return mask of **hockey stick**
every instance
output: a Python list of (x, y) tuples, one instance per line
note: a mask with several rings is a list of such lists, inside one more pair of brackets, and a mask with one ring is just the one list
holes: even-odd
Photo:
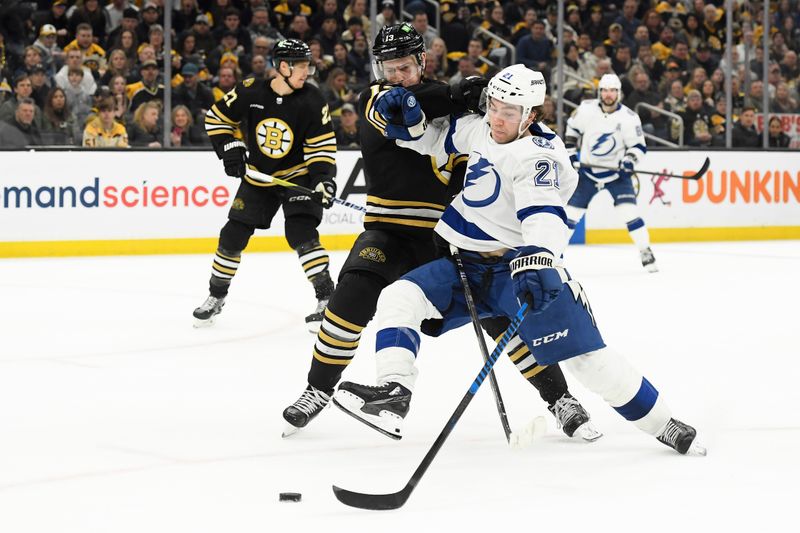
[[(485, 363), (489, 360), (488, 350), (480, 323), (472, 293), (464, 267), (463, 262), (457, 247), (450, 245), (451, 253), (455, 260), (456, 266), (463, 288), (466, 302), (474, 329), (477, 335), (482, 356)], [(512, 439), (512, 433), (504, 404), (499, 388), (495, 373), (492, 369), (489, 374), (489, 381), (494, 397), (497, 409), (507, 442), (511, 445)]]
[[(692, 175), (682, 175), (663, 172), (645, 171), (647, 170), (634, 169), (633, 173), (668, 177), (691, 180), (699, 180), (707, 171), (710, 165), (710, 160), (707, 156), (699, 171)], [(619, 170), (619, 167), (615, 167), (591, 164), (591, 165), (581, 164), (581, 167), (588, 168), (597, 168), (607, 170)]]
[[(273, 183), (288, 188), (293, 188), (305, 194), (311, 195), (316, 193), (316, 191), (295, 183), (272, 176), (253, 169), (247, 168), (247, 176), (257, 181), (264, 183)], [(346, 201), (334, 196), (332, 199), (333, 202), (361, 212), (366, 213), (366, 208), (362, 206)]]
[(516, 333), (528, 310), (528, 304), (523, 303), (504, 334), (475, 379), (467, 392), (445, 425), (443, 429), (403, 489), (397, 492), (388, 494), (368, 494), (355, 492), (333, 485), (333, 493), (339, 501), (348, 506), (371, 510), (388, 510), (400, 508), (406, 502), (461, 417), (511, 338)]

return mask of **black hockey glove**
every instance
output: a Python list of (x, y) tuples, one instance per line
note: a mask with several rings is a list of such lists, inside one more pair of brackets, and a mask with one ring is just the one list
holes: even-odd
[(477, 113), (480, 112), (479, 106), (482, 92), (488, 85), (489, 80), (478, 76), (470, 76), (463, 79), (456, 85), (451, 87), (451, 98), (454, 103), (465, 107), (469, 112)]
[(336, 195), (337, 189), (336, 183), (330, 179), (326, 179), (319, 182), (314, 189), (311, 196), (312, 200), (327, 209), (333, 206), (333, 199)]
[(520, 248), (516, 257), (510, 261), (510, 266), (514, 290), (520, 303), (529, 302), (532, 312), (537, 313), (542, 311), (555, 301), (563, 289), (563, 283), (558, 272), (554, 267), (555, 258), (549, 250), (536, 246), (525, 246)]
[(232, 177), (241, 178), (246, 175), (246, 147), (244, 143), (237, 140), (224, 144), (222, 158), (226, 174)]

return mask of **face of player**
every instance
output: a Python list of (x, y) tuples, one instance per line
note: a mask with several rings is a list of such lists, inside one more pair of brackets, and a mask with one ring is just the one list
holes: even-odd
[(512, 105), (490, 97), (487, 108), (487, 115), (491, 131), (492, 139), (499, 144), (504, 144), (517, 139), (519, 135), (520, 126), (522, 121), (522, 107), (518, 105)]
[(608, 107), (615, 105), (619, 93), (619, 89), (600, 89), (600, 97), (602, 104)]
[(384, 61), (383, 66), (384, 76), (387, 82), (394, 85), (399, 85), (403, 87), (409, 87), (418, 84), (421, 79), (421, 74), (422, 70), (417, 62), (415, 57), (411, 56)]
[(288, 63), (282, 62), (280, 66), (281, 71), (287, 78), (288, 83), (294, 88), (301, 88), (310, 74), (310, 62), (306, 61), (293, 62), (291, 69)]

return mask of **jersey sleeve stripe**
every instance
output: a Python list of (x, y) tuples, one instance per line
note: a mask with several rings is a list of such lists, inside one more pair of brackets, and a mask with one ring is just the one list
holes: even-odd
[(444, 205), (426, 202), (382, 199), (376, 196), (368, 195), (367, 198), (367, 203), (379, 206), (398, 207), (427, 207), (444, 211), (447, 206)]
[(458, 233), (468, 238), (483, 241), (497, 241), (486, 233), (475, 224), (468, 221), (455, 209), (451, 207), (446, 210), (441, 219), (442, 222)]
[[(433, 172), (437, 179), (444, 185), (448, 185), (449, 181), (449, 178), (444, 176), (438, 168), (436, 160), (434, 156), (430, 156), (431, 163)], [(446, 164), (444, 168), (448, 168)]]
[(567, 217), (564, 208), (560, 206), (530, 206), (517, 211), (517, 219), (521, 222), (531, 216), (544, 213), (548, 213), (559, 217), (567, 225)]
[(449, 154), (455, 154), (459, 153), (453, 142), (453, 134), (454, 136), (457, 120), (451, 119), (448, 131), (445, 140), (445, 151)]
[(382, 217), (366, 215), (364, 218), (364, 223), (376, 222), (406, 226), (426, 228), (434, 228), (438, 222), (435, 221), (428, 221), (407, 219), (403, 219), (388, 217)]
[(316, 144), (329, 139), (335, 139), (335, 132), (329, 132), (322, 135), (316, 137), (305, 139), (304, 144), (305, 146)]
[(329, 152), (336, 153), (336, 144), (328, 144), (317, 147), (308, 147), (304, 146), (303, 149), (304, 153), (308, 154), (312, 153), (321, 152)]
[(213, 104), (211, 108), (207, 113), (207, 115), (210, 115), (222, 121), (232, 125), (238, 125), (239, 123), (228, 118), (225, 114), (221, 112), (217, 104)]
[(337, 164), (335, 158), (326, 156), (316, 156), (306, 160), (305, 163), (308, 165), (320, 163), (327, 163), (333, 165)]

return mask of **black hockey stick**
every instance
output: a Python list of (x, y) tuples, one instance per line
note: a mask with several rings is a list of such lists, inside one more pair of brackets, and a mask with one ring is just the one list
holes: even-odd
[(528, 304), (523, 303), (495, 348), (463, 398), (445, 425), (443, 429), (417, 468), (404, 488), (398, 492), (389, 494), (367, 494), (350, 491), (334, 485), (333, 492), (338, 500), (348, 506), (371, 510), (388, 510), (400, 508), (406, 502), (459, 420), (509, 341), (518, 329), (528, 310)]
[[(699, 171), (692, 175), (682, 175), (663, 172), (647, 171), (646, 170), (634, 169), (633, 173), (641, 174), (652, 175), (691, 180), (699, 180), (707, 171), (710, 165), (710, 160), (707, 156)], [(581, 167), (590, 168), (597, 168), (607, 170), (620, 170), (616, 167), (592, 164), (592, 165), (581, 164)]]
[[(288, 188), (293, 188), (305, 194), (311, 195), (316, 193), (316, 191), (292, 182), (290, 181), (284, 180), (256, 170), (248, 168), (246, 172), (248, 177), (263, 183), (273, 183)], [(333, 202), (361, 212), (366, 213), (366, 208), (362, 206), (346, 201), (334, 196), (332, 199)]]
[[(466, 302), (478, 341), (483, 359), (485, 363), (489, 360), (489, 355), (488, 350), (480, 322), (472, 293), (460, 254), (456, 247), (451, 246), (451, 254), (455, 260), (456, 266), (463, 288)], [(492, 369), (489, 374), (489, 381), (494, 397), (497, 409), (507, 442), (511, 445), (511, 430), (503, 400), (499, 388), (495, 373)]]

